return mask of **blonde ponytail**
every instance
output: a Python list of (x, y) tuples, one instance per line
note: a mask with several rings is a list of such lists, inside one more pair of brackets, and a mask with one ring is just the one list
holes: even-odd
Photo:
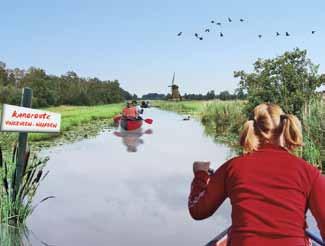
[(255, 132), (254, 121), (255, 120), (248, 120), (244, 125), (243, 130), (241, 134), (240, 140), (240, 144), (243, 148), (245, 153), (251, 152), (257, 150), (259, 146), (259, 140)]
[(283, 134), (286, 147), (290, 150), (303, 145), (303, 141), (302, 128), (301, 124), (298, 118), (291, 114), (289, 114), (281, 117), (284, 122), (283, 129)]
[(244, 153), (251, 152), (256, 150), (265, 144), (274, 144), (279, 145), (286, 148), (290, 150), (303, 145), (303, 141), (302, 130), (301, 124), (297, 117), (293, 115), (286, 115), (283, 111), (278, 105), (274, 104), (268, 104), (264, 103), (255, 107), (253, 111), (253, 117), (248, 121), (244, 125), (243, 130), (241, 134), (240, 141), (240, 145), (243, 147)]

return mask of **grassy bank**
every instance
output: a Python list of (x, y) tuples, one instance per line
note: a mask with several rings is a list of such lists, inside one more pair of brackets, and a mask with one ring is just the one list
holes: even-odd
[[(46, 142), (51, 141), (56, 138), (61, 137), (70, 139), (77, 135), (84, 136), (91, 135), (92, 132), (100, 129), (103, 125), (107, 125), (112, 123), (112, 117), (121, 111), (122, 107), (122, 104), (111, 104), (107, 105), (104, 105), (87, 107), (83, 106), (80, 107), (76, 106), (62, 106), (43, 109), (48, 111), (60, 113), (62, 118), (61, 123), (61, 132), (57, 134), (37, 133), (33, 133), (29, 134), (29, 140), (31, 145), (38, 145), (43, 143), (41, 142)], [(0, 133), (0, 144), (3, 149), (7, 149), (11, 148), (13, 143), (17, 140), (17, 133)]]
[[(239, 135), (242, 127), (247, 118), (243, 112), (245, 101), (188, 101), (182, 102), (160, 101), (155, 101), (151, 104), (164, 110), (168, 110), (184, 114), (190, 114), (196, 116), (201, 121), (204, 126), (206, 134), (213, 137), (217, 140), (228, 144), (234, 147), (239, 147), (238, 144)], [(303, 118), (304, 136), (304, 147), (297, 153), (306, 160), (325, 170), (325, 117), (325, 106), (324, 102), (315, 99), (309, 106)]]

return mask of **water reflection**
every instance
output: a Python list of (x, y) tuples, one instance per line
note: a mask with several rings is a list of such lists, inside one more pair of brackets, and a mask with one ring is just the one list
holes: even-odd
[(36, 245), (54, 246), (42, 241), (30, 230), (25, 226), (22, 226), (18, 228), (9, 225), (1, 224), (0, 227), (0, 245), (3, 246), (34, 246)]
[(115, 131), (114, 134), (116, 136), (122, 138), (122, 141), (125, 146), (126, 146), (127, 150), (127, 152), (137, 152), (138, 148), (141, 144), (144, 144), (144, 140), (140, 138), (145, 134), (150, 135), (154, 132), (153, 131), (152, 129), (148, 129), (145, 131), (141, 128), (133, 131), (126, 131), (122, 129), (119, 131)]
[[(28, 220), (28, 226), (45, 241), (61, 246), (114, 245), (118, 246), (131, 245), (178, 245), (195, 246), (204, 244), (230, 223), (230, 209), (229, 202), (225, 203), (220, 211), (210, 219), (198, 222), (191, 219), (187, 210), (187, 198), (192, 178), (192, 166), (193, 160), (211, 160), (214, 169), (230, 156), (230, 149), (224, 145), (216, 144), (204, 135), (201, 124), (194, 120), (182, 121), (182, 116), (173, 113), (161, 111), (154, 109), (147, 109), (146, 117), (154, 119), (155, 123), (151, 127), (155, 133), (147, 136), (151, 131), (146, 132), (147, 126), (135, 133), (118, 131), (118, 137), (108, 131), (103, 132), (95, 138), (85, 139), (79, 142), (51, 148), (51, 153), (44, 151), (42, 155), (51, 155), (47, 167), (51, 172), (42, 184), (37, 195), (36, 200), (49, 195), (55, 195), (56, 199), (41, 205)], [(136, 145), (137, 152), (127, 154), (126, 147)], [(144, 139), (145, 145), (141, 144), (138, 139)], [(40, 244), (33, 240), (33, 246)]]
[(0, 225), (0, 245), (13, 246), (17, 246), (24, 245), (24, 241), (26, 241), (26, 237), (25, 228), (21, 229), (17, 229), (17, 228), (6, 225)]

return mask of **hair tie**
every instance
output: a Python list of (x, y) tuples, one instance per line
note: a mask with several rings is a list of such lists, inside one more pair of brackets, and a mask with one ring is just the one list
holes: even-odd
[(284, 115), (280, 115), (280, 120), (282, 121), (286, 119), (288, 119), (288, 115), (286, 114), (282, 114)]

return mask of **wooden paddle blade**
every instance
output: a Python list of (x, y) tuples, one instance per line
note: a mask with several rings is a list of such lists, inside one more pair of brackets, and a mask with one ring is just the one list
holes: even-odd
[(149, 118), (144, 120), (147, 124), (152, 124), (153, 122), (153, 120)]

